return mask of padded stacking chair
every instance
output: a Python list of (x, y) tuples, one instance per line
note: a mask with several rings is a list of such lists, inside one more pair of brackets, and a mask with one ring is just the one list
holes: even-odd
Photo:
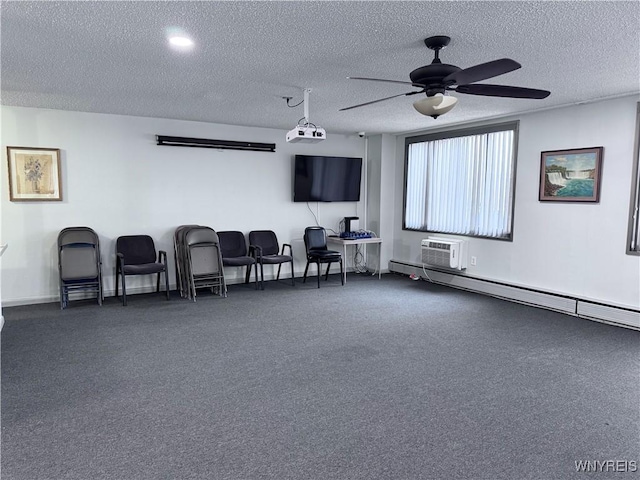
[(127, 305), (125, 276), (138, 275), (144, 275), (157, 274), (157, 292), (160, 292), (160, 278), (162, 273), (164, 273), (166, 293), (166, 299), (169, 300), (170, 296), (168, 275), (167, 256), (166, 251), (159, 251), (157, 257), (154, 241), (150, 236), (146, 235), (119, 236), (116, 241), (116, 265), (115, 296), (118, 297), (119, 282), (120, 278), (122, 282), (122, 298), (123, 306)]
[(201, 227), (198, 225), (193, 224), (189, 225), (182, 225), (176, 228), (174, 235), (174, 253), (175, 265), (176, 283), (178, 291), (182, 298), (191, 298), (190, 291), (190, 277), (188, 271), (188, 267), (187, 248), (185, 242), (186, 235), (192, 228), (209, 228), (207, 227)]
[(196, 290), (199, 288), (210, 288), (213, 294), (217, 291), (219, 296), (227, 297), (227, 290), (224, 276), (222, 255), (218, 236), (213, 229), (206, 227), (192, 227), (186, 232), (184, 242), (186, 249), (187, 264), (185, 270), (189, 276), (189, 293), (194, 302), (196, 301)]
[[(295, 285), (294, 268), (292, 246), (286, 243), (282, 245), (282, 250), (280, 250), (276, 234), (272, 231), (268, 230), (259, 230), (249, 232), (249, 244), (257, 249), (257, 257), (261, 272), (261, 282), (264, 287), (264, 275), (263, 268), (264, 264), (274, 265), (277, 264), (278, 266), (276, 281), (278, 281), (281, 270), (282, 263), (290, 263), (291, 269), (291, 282), (294, 287)], [(285, 255), (285, 249), (288, 247), (289, 254)]]
[(307, 260), (302, 283), (306, 282), (307, 273), (310, 263), (316, 263), (317, 269), (318, 288), (320, 288), (321, 263), (326, 263), (327, 267), (325, 277), (325, 281), (327, 281), (331, 263), (338, 262), (340, 266), (340, 276), (342, 284), (344, 286), (343, 263), (342, 256), (340, 252), (327, 249), (327, 241), (326, 232), (323, 227), (315, 226), (305, 228), (304, 238)]
[(62, 230), (58, 236), (58, 260), (61, 309), (67, 308), (69, 300), (69, 294), (77, 292), (95, 292), (98, 304), (102, 305), (103, 297), (101, 267), (101, 259), (98, 235), (89, 227), (70, 227)]
[(258, 289), (258, 280), (257, 257), (255, 248), (251, 247), (247, 251), (246, 241), (243, 233), (238, 231), (222, 231), (217, 232), (219, 239), (222, 254), (223, 266), (246, 267), (245, 283), (249, 284), (252, 266), (256, 264), (255, 275), (255, 288)]

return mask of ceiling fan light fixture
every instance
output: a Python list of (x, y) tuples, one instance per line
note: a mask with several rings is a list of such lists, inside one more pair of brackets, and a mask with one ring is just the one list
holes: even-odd
[(436, 118), (441, 115), (448, 112), (454, 108), (458, 100), (456, 97), (441, 95), (443, 94), (436, 94), (436, 95), (424, 98), (413, 103), (414, 108), (422, 115), (429, 116)]
[(189, 38), (185, 36), (181, 36), (175, 35), (168, 38), (170, 44), (174, 47), (181, 49), (188, 49), (194, 46), (194, 41)]

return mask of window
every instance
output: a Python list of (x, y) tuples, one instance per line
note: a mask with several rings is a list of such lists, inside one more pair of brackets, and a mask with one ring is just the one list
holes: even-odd
[(404, 207), (404, 229), (465, 235), (511, 240), (518, 122), (406, 138), (405, 190)]
[(634, 169), (629, 227), (628, 253), (638, 255), (640, 255), (640, 101), (637, 106), (637, 112), (635, 132)]

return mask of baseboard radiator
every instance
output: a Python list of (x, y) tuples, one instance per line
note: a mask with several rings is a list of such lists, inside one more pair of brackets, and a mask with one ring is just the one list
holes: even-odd
[[(515, 302), (556, 311), (583, 318), (640, 330), (640, 311), (585, 300), (567, 295), (549, 293), (468, 276), (468, 275), (451, 272), (441, 271), (425, 267), (430, 280), (436, 283), (452, 287), (484, 294)], [(391, 272), (407, 275), (413, 274), (421, 277), (425, 277), (422, 265), (419, 265), (391, 260), (388, 267)]]

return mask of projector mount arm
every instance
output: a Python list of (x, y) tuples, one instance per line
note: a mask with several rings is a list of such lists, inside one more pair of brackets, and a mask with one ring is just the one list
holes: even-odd
[(290, 105), (290, 100), (294, 97), (281, 97), (286, 100), (287, 104), (290, 108), (296, 107), (303, 103), (304, 117), (298, 121), (298, 126), (308, 127), (309, 126), (316, 126), (309, 121), (309, 95), (312, 90), (311, 88), (303, 88), (303, 100), (295, 105)]

